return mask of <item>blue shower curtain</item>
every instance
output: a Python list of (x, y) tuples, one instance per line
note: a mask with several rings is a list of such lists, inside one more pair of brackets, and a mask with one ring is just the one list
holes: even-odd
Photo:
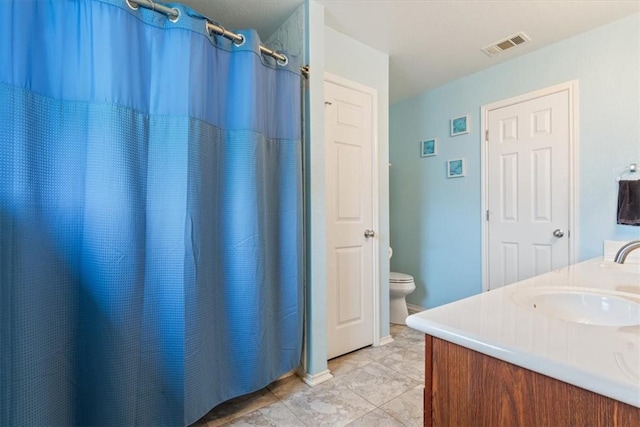
[(292, 56), (285, 65), (259, 55), (259, 38), (254, 31), (242, 31), (246, 42), (240, 46), (205, 31), (205, 20), (194, 11), (176, 4), (181, 16), (175, 23), (160, 13), (141, 8), (133, 11), (124, 0), (0, 0), (0, 425), (185, 425), (193, 422), (222, 401), (259, 389), (299, 365), (302, 341), (301, 151), (299, 63)]

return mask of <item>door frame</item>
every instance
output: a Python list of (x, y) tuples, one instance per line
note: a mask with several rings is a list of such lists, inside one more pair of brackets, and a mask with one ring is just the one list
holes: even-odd
[(569, 264), (575, 263), (578, 258), (579, 239), (578, 220), (579, 205), (578, 142), (578, 79), (566, 82), (506, 99), (483, 105), (481, 109), (481, 203), (482, 243), (482, 292), (489, 291), (489, 229), (486, 214), (488, 206), (488, 145), (486, 137), (488, 128), (488, 116), (490, 111), (564, 91), (568, 91), (569, 111), (569, 227), (568, 233), (569, 243)]
[[(379, 160), (378, 109), (378, 91), (375, 89), (334, 74), (324, 71), (324, 83), (328, 82), (340, 86), (370, 95), (372, 100), (371, 135), (372, 135), (371, 158), (371, 171), (372, 177), (371, 181), (372, 201), (372, 226), (376, 233), (376, 238), (372, 239), (373, 248), (372, 271), (372, 291), (373, 315), (372, 322), (373, 346), (379, 346), (381, 339), (381, 328), (380, 321), (381, 309), (380, 305), (381, 297), (380, 293), (379, 254), (379, 245), (380, 247), (379, 234), (380, 227), (379, 220), (379, 169), (378, 164)], [(328, 193), (325, 188), (325, 197), (328, 197)], [(324, 150), (326, 162), (326, 144)]]

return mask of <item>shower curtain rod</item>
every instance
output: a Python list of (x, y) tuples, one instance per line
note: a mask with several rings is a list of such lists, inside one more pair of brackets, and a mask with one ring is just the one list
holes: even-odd
[[(176, 22), (180, 16), (180, 12), (177, 8), (172, 8), (159, 4), (154, 3), (152, 0), (125, 0), (125, 1), (129, 7), (135, 10), (138, 9), (133, 4), (165, 14), (171, 22)], [(232, 40), (236, 44), (243, 44), (245, 39), (241, 34), (237, 34), (226, 29), (207, 20), (206, 26), (207, 30), (216, 34)], [(261, 54), (264, 54), (272, 57), (284, 65), (288, 64), (288, 58), (284, 55), (272, 49), (270, 49), (261, 44), (260, 49)], [(309, 71), (308, 65), (300, 68), (301, 73), (306, 77), (308, 77)]]

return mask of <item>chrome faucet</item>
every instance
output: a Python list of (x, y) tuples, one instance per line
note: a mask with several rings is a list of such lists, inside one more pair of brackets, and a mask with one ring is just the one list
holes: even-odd
[(634, 240), (627, 243), (620, 248), (616, 254), (614, 258), (614, 262), (621, 264), (625, 264), (624, 263), (628, 255), (633, 251), (640, 248), (640, 240)]

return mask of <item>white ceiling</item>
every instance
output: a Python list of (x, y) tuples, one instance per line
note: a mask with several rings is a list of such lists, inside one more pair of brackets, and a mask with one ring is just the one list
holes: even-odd
[[(390, 100), (394, 102), (481, 70), (640, 11), (640, 0), (394, 0), (315, 0), (325, 7), (325, 24), (390, 56)], [(304, 1), (300, 0), (181, 0), (185, 3), (228, 28), (255, 28), (264, 40)], [(501, 40), (521, 30), (533, 40), (490, 59), (481, 50), (484, 46)]]

